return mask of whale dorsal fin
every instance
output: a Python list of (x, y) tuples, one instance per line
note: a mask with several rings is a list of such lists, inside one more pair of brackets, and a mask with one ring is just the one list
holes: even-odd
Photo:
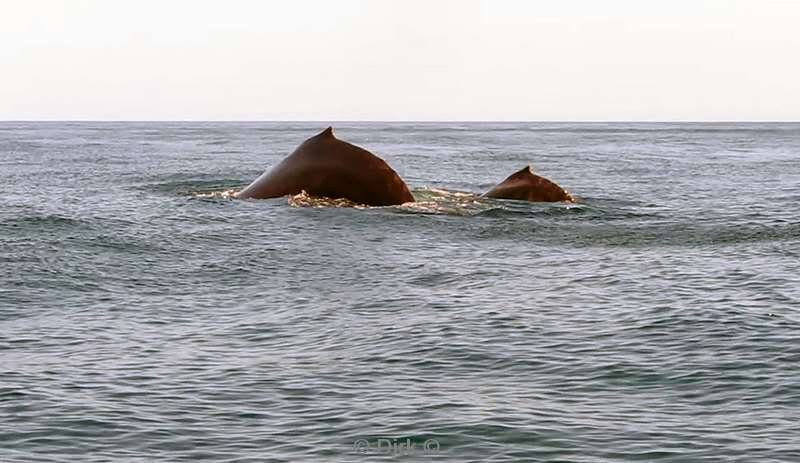
[(334, 132), (332, 126), (328, 126), (323, 132), (321, 132), (319, 136), (326, 138), (335, 138)]
[(533, 175), (533, 173), (532, 169), (530, 165), (527, 165), (521, 169), (513, 174), (512, 175), (513, 177), (522, 176)]

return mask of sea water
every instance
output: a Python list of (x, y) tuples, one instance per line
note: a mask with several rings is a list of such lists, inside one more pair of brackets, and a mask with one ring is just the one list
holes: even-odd
[[(2, 122), (0, 136), (0, 462), (203, 461), (559, 461), (610, 462), (641, 461), (800, 461), (800, 123), (336, 123), (336, 135), (380, 155), (407, 181), (419, 203), (397, 207), (365, 208), (307, 197), (236, 201), (229, 196), (329, 124), (322, 122), (182, 123)], [(481, 199), (477, 195), (527, 164), (577, 195), (578, 204), (550, 204)]]

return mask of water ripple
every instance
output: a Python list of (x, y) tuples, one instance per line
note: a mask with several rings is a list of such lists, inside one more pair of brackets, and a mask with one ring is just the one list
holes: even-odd
[[(408, 180), (418, 203), (380, 209), (306, 196), (259, 201), (233, 200), (231, 194), (285, 155), (319, 123), (0, 123), (0, 180), (12, 187), (0, 199), (0, 456), (2, 462), (125, 461), (588, 461), (797, 461), (800, 340), (798, 244), (800, 233), (794, 211), (800, 167), (789, 154), (797, 151), (797, 124), (726, 124), (345, 123), (336, 132), (379, 153)], [(536, 204), (480, 198), (477, 194), (527, 161), (582, 195), (578, 204)]]

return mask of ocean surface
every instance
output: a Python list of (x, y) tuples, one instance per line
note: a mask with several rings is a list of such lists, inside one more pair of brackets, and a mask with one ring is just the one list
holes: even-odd
[[(336, 136), (372, 150), (393, 166), (412, 188), (417, 205), (362, 209), (304, 197), (241, 201), (230, 197), (328, 123), (185, 123), (1, 122), (0, 139), (0, 462), (292, 461), (299, 462), (425, 461), (478, 462), (800, 462), (800, 123), (335, 123)], [(551, 204), (479, 199), (476, 195), (527, 164), (581, 198), (577, 204)]]

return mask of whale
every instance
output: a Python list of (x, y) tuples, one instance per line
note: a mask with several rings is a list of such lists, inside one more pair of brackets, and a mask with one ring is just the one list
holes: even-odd
[(243, 199), (265, 199), (299, 194), (304, 191), (307, 195), (337, 199), (345, 199), (354, 203), (372, 206), (389, 206), (412, 202), (414, 198), (402, 178), (382, 159), (365, 149), (337, 138), (331, 126), (305, 141), (279, 163), (268, 170), (234, 196)]
[(533, 173), (530, 166), (527, 166), (514, 173), (482, 195), (484, 197), (490, 198), (520, 200), (535, 202), (575, 202), (575, 198), (568, 191), (549, 179), (543, 177)]

